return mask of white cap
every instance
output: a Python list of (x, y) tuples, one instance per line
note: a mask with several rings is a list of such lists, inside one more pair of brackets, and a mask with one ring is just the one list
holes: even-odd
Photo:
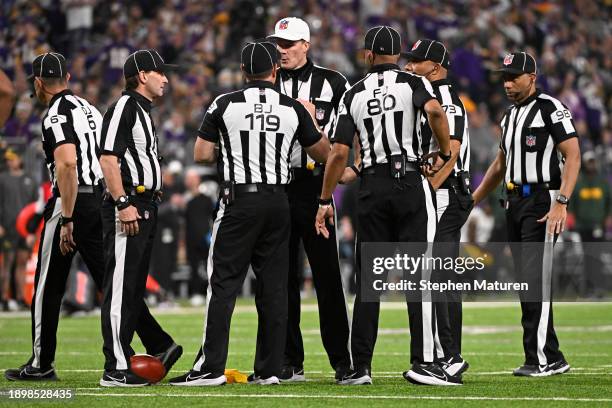
[(288, 17), (280, 20), (275, 24), (275, 33), (267, 38), (273, 38), (284, 39), (290, 41), (304, 40), (310, 43), (310, 30), (308, 24), (302, 19), (295, 17)]

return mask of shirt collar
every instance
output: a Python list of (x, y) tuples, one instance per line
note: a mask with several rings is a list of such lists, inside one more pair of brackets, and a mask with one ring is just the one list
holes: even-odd
[(152, 107), (152, 101), (151, 101), (143, 95), (138, 92), (134, 90), (126, 90), (122, 92), (122, 95), (127, 95), (132, 97), (136, 99), (137, 101), (142, 107), (144, 109), (148, 112), (150, 112)]
[(297, 78), (303, 82), (307, 80), (311, 73), (314, 66), (314, 63), (308, 57), (305, 65), (295, 70), (281, 69), (281, 76), (290, 78), (294, 79)]
[(541, 90), (537, 88), (536, 88), (535, 92), (523, 101), (521, 103), (514, 105), (517, 107), (521, 107), (526, 105), (530, 103), (538, 97), (541, 92)]
[(274, 84), (272, 82), (268, 81), (259, 80), (256, 80), (246, 83), (244, 87), (245, 89), (250, 88), (274, 88)]
[(67, 95), (73, 95), (73, 92), (69, 89), (65, 89), (55, 94), (51, 99), (49, 103), (49, 106), (52, 106), (55, 101), (60, 98)]
[(380, 64), (374, 65), (370, 68), (368, 72), (370, 73), (377, 72), (381, 72), (391, 70), (398, 70), (400, 69), (398, 65), (397, 64), (389, 63), (383, 63), (385, 64)]
[(431, 85), (435, 86), (450, 85), (451, 85), (451, 82), (447, 79), (449, 78), (444, 78), (435, 81), (431, 81)]

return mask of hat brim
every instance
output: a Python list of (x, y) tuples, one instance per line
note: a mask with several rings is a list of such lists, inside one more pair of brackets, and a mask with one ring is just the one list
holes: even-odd
[(412, 52), (403, 52), (400, 54), (402, 58), (408, 59), (410, 61), (422, 61), (426, 60), (422, 57), (417, 55)]
[(161, 71), (165, 73), (166, 72), (171, 72), (176, 71), (180, 69), (180, 66), (175, 64), (163, 64), (163, 65), (160, 70)]
[(507, 73), (516, 75), (527, 74), (531, 74), (530, 72), (526, 72), (522, 70), (514, 68), (507, 67), (503, 67), (496, 70), (496, 72)]
[(275, 34), (277, 33), (274, 34), (266, 37), (266, 39), (271, 40), (275, 40), (279, 39), (289, 41), (298, 41), (303, 40), (309, 42), (309, 39), (302, 38), (302, 36), (296, 35), (290, 35), (284, 34), (286, 35), (280, 34)]

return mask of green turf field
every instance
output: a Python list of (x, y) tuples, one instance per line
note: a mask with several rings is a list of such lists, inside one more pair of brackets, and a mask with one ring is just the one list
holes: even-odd
[[(308, 381), (299, 385), (288, 384), (272, 387), (241, 384), (218, 387), (172, 387), (166, 384), (129, 390), (116, 388), (104, 389), (98, 386), (103, 364), (99, 317), (66, 318), (60, 321), (56, 367), (61, 381), (30, 386), (40, 388), (70, 388), (77, 396), (69, 402), (40, 402), (44, 406), (77, 406), (98, 407), (147, 405), (151, 407), (220, 406), (242, 407), (269, 406), (408, 406), (539, 406), (612, 406), (612, 304), (556, 304), (555, 309), (556, 326), (563, 352), (573, 368), (569, 373), (547, 378), (515, 378), (510, 375), (511, 370), (522, 363), (521, 329), (518, 305), (470, 303), (464, 308), (464, 356), (472, 366), (464, 376), (465, 385), (461, 387), (427, 387), (411, 385), (400, 376), (408, 367), (409, 335), (407, 331), (407, 314), (402, 304), (386, 304), (381, 314), (379, 335), (373, 363), (373, 386), (338, 386), (333, 383), (333, 373), (324, 354), (319, 335), (316, 309), (311, 305), (305, 305), (302, 320), (306, 353), (305, 369)], [(199, 309), (183, 309), (155, 313), (163, 326), (185, 349), (185, 354), (171, 372), (172, 377), (189, 369), (202, 335), (203, 311)], [(252, 368), (255, 343), (256, 315), (251, 300), (240, 301), (233, 318), (228, 368), (237, 368), (248, 374)], [(30, 353), (29, 317), (4, 314), (0, 316), (0, 368), (16, 367), (25, 362)], [(20, 403), (0, 396), (0, 406), (33, 406), (33, 401)], [(8, 383), (3, 376), (0, 380), (0, 392), (12, 387), (27, 388), (27, 384)], [(144, 351), (139, 342), (135, 341), (136, 352)]]

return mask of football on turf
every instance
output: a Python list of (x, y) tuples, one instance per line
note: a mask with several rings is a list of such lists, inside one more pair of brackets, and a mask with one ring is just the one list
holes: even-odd
[(131, 364), (131, 371), (138, 376), (152, 383), (156, 383), (162, 380), (166, 374), (165, 368), (159, 359), (147, 354), (138, 354), (132, 356), (130, 360)]

